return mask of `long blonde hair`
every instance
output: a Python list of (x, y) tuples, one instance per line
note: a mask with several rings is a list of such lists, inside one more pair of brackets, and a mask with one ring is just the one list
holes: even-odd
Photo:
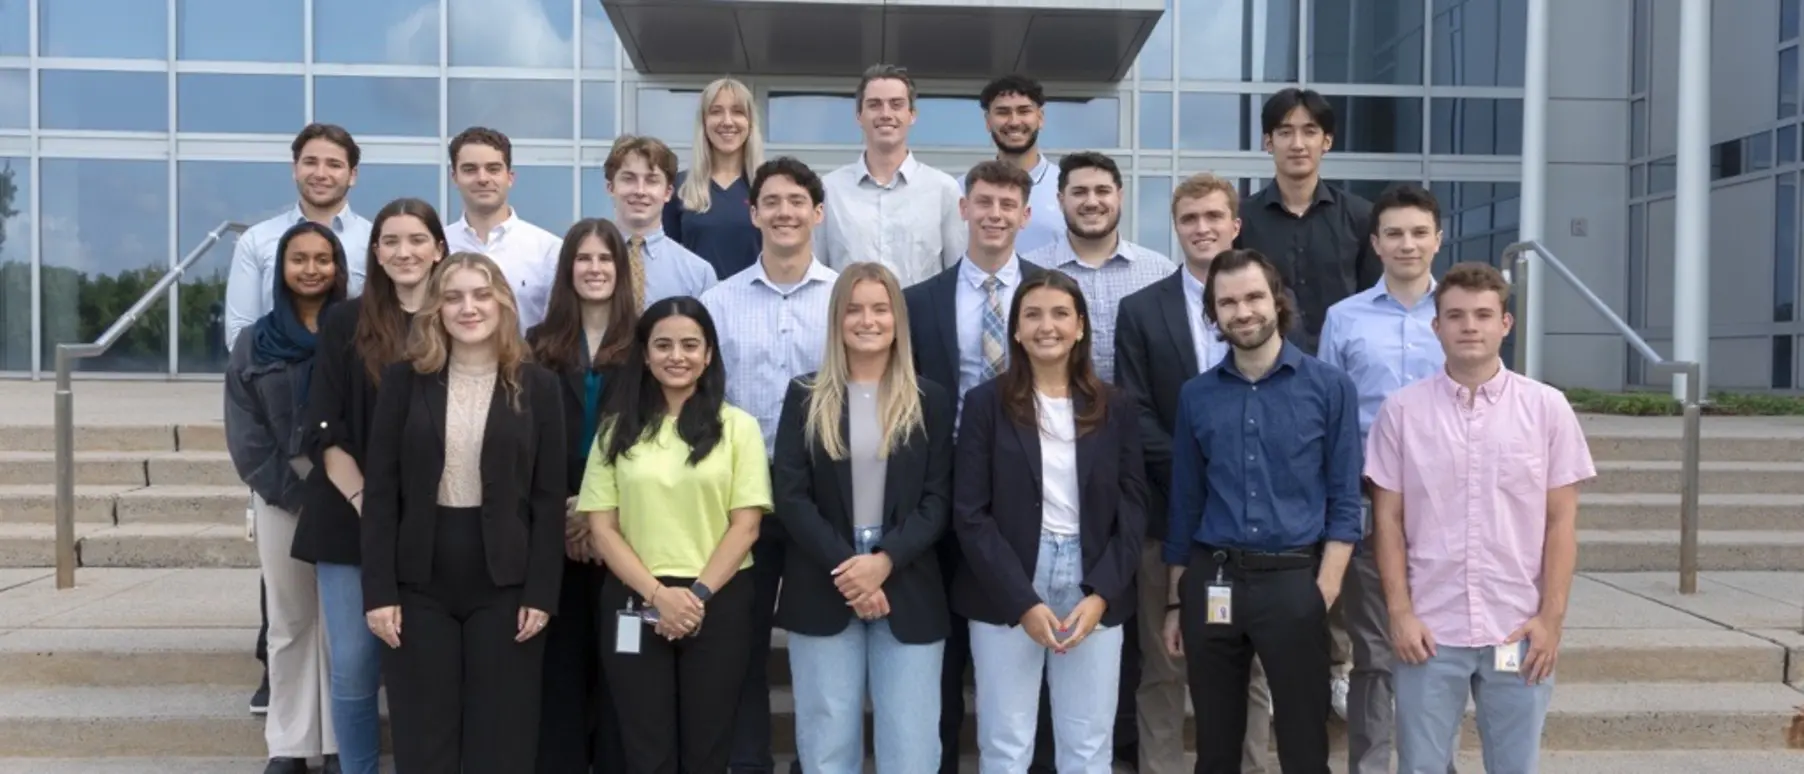
[(805, 437), (815, 439), (821, 449), (833, 460), (844, 459), (848, 453), (847, 443), (839, 433), (849, 376), (843, 323), (855, 288), (860, 282), (877, 282), (883, 286), (888, 297), (893, 317), (894, 336), (884, 374), (879, 384), (877, 406), (881, 441), (878, 451), (879, 458), (885, 458), (914, 432), (924, 427), (922, 403), (913, 362), (906, 305), (898, 280), (889, 269), (876, 262), (858, 262), (846, 267), (837, 280), (831, 294), (827, 342), (821, 367), (810, 386), (811, 392), (804, 432)]
[(751, 90), (739, 80), (732, 78), (722, 78), (709, 83), (702, 92), (697, 117), (690, 161), (685, 180), (677, 194), (685, 210), (700, 213), (708, 212), (711, 207), (712, 156), (713, 148), (707, 136), (706, 126), (708, 113), (713, 103), (722, 92), (728, 93), (745, 107), (747, 118), (746, 138), (742, 147), (742, 168), (739, 172), (749, 184), (755, 170), (764, 162), (764, 143), (757, 108)]
[(508, 395), (510, 406), (516, 411), (520, 410), (521, 378), (522, 365), (529, 359), (527, 346), (520, 332), (517, 302), (510, 284), (497, 264), (484, 254), (459, 251), (444, 259), (432, 278), (429, 293), (420, 310), (416, 313), (407, 355), (416, 373), (433, 374), (444, 370), (449, 359), (450, 339), (442, 318), (445, 288), (451, 276), (462, 270), (476, 271), (484, 276), (498, 304), (500, 315), (494, 335), (497, 355), (497, 376)]

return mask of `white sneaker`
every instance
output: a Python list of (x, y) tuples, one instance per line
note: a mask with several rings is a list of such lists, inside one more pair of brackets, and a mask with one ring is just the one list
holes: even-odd
[(1346, 677), (1334, 677), (1331, 681), (1331, 702), (1333, 710), (1344, 722), (1348, 716), (1348, 700), (1350, 688), (1350, 680)]

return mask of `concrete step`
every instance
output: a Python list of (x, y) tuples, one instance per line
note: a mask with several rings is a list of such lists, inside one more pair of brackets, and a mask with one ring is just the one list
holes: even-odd
[[(1757, 531), (1804, 532), (1804, 494), (1706, 493), (1699, 496), (1699, 519), (1701, 528), (1718, 531), (1753, 530)], [(1679, 494), (1619, 493), (1596, 493), (1586, 490), (1581, 494), (1579, 524), (1592, 530), (1677, 530), (1680, 519), (1680, 498)]]
[[(1804, 494), (1804, 462), (1785, 460), (1753, 461), (1724, 461), (1705, 459), (1699, 462), (1701, 493), (1709, 494)], [(1596, 462), (1598, 478), (1584, 486), (1585, 494), (1679, 494), (1681, 486), (1681, 462), (1677, 460), (1601, 460)]]
[[(81, 567), (172, 568), (257, 568), (259, 564), (254, 543), (245, 539), (241, 499), (237, 521), (233, 524), (181, 522), (123, 524), (119, 525), (84, 523), (77, 524), (77, 554)], [(55, 564), (54, 528), (49, 519), (37, 523), (21, 524), (0, 522), (0, 567), (49, 567)]]
[[(1699, 563), (1701, 569), (1716, 571), (1804, 571), (1804, 531), (1723, 530), (1707, 529), (1699, 531)], [(1679, 532), (1675, 523), (1671, 528), (1654, 530), (1579, 530), (1578, 570), (1588, 572), (1629, 572), (1677, 570), (1679, 559)], [(1581, 508), (1581, 527), (1586, 524)]]
[[(78, 420), (74, 430), (75, 451), (226, 451), (223, 423), (213, 422), (182, 424), (149, 422), (138, 424), (100, 423), (83, 423)], [(53, 452), (55, 448), (55, 427), (47, 415), (42, 422), (29, 424), (11, 424), (0, 426), (0, 451), (23, 452)]]
[[(1789, 434), (1729, 436), (1713, 434), (1711, 418), (1704, 419), (1704, 436), (1700, 442), (1700, 460), (1720, 462), (1771, 462), (1804, 460), (1804, 438)], [(1587, 432), (1587, 443), (1595, 461), (1677, 461), (1682, 459), (1681, 445), (1677, 435), (1652, 435)]]
[[(77, 452), (75, 456), (76, 485), (114, 485), (142, 487), (150, 485), (205, 486), (240, 486), (242, 482), (225, 451), (151, 452), (112, 451), (108, 452)], [(53, 484), (55, 480), (54, 452), (15, 452), (0, 452), (0, 485), (36, 485)]]
[[(243, 483), (230, 485), (166, 485), (134, 486), (78, 485), (75, 489), (77, 521), (121, 524), (182, 522), (189, 523), (242, 524), (250, 495)], [(55, 484), (0, 485), (0, 522), (53, 524), (55, 512)]]

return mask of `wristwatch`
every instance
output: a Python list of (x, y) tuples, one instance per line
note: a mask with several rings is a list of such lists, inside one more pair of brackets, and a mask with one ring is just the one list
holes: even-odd
[(707, 603), (713, 594), (711, 589), (700, 581), (695, 581), (691, 587), (691, 592), (703, 603)]

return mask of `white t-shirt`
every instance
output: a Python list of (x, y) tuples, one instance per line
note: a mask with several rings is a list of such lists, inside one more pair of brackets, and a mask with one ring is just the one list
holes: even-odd
[(1073, 404), (1069, 398), (1050, 398), (1036, 391), (1037, 412), (1040, 428), (1043, 491), (1042, 530), (1062, 535), (1078, 535), (1080, 529), (1078, 476), (1075, 445), (1076, 433)]

